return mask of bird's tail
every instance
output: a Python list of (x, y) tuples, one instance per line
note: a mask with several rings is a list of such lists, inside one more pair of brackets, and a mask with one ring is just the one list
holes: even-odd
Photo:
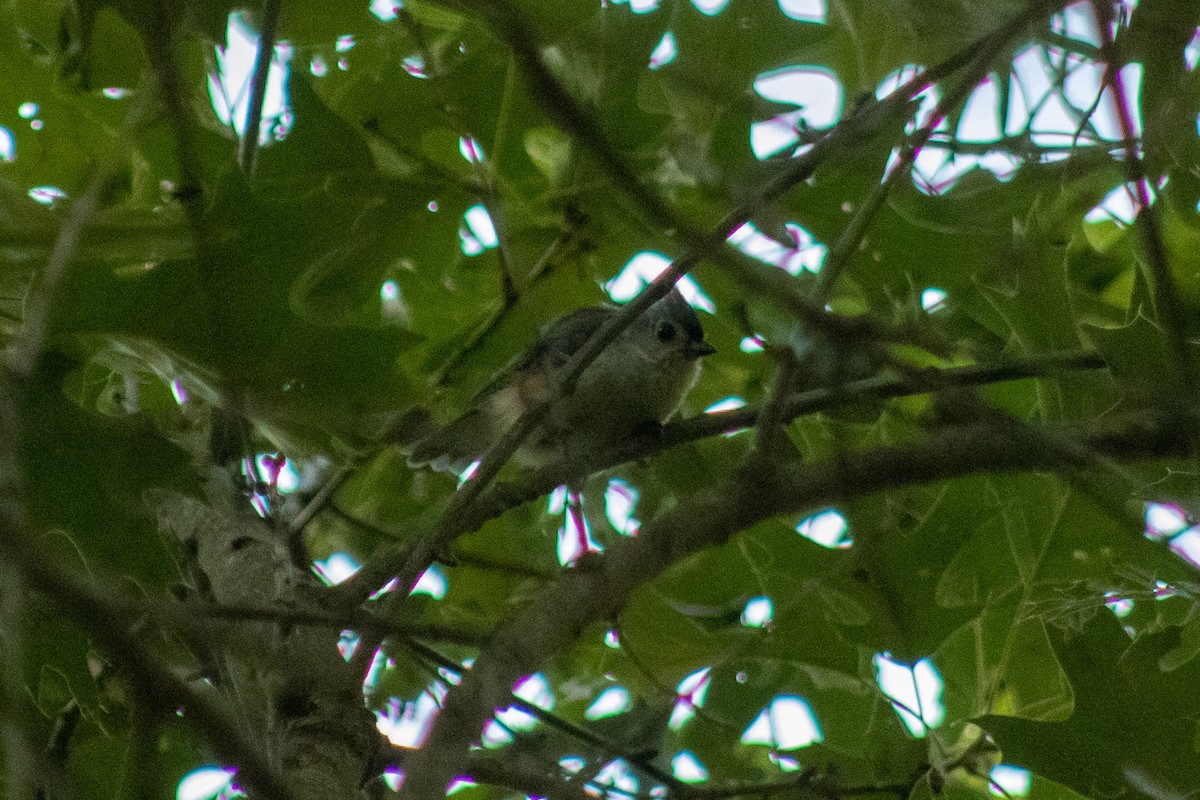
[(409, 465), (415, 467), (428, 466), (439, 471), (460, 474), (490, 446), (489, 437), (490, 424), (486, 414), (482, 408), (473, 408), (446, 426), (431, 431), (413, 442), (407, 458)]

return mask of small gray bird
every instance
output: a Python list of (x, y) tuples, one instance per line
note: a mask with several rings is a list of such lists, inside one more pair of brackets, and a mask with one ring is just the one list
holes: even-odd
[[(699, 376), (700, 358), (715, 351), (706, 340), (697, 315), (676, 288), (649, 308), (584, 370), (573, 393), (554, 404), (515, 457), (523, 467), (539, 466), (557, 458), (579, 458), (620, 441), (648, 427), (661, 424), (674, 413)], [(548, 399), (564, 365), (619, 308), (599, 305), (572, 311), (544, 327), (538, 340), (474, 397), (466, 411), (452, 423), (417, 441), (408, 457), (411, 465), (429, 464), (436, 469), (460, 472), (482, 455), (527, 411)]]

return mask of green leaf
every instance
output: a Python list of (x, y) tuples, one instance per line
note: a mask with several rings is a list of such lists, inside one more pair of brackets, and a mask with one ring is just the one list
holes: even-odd
[(1172, 375), (1172, 356), (1168, 349), (1162, 329), (1139, 310), (1129, 324), (1115, 328), (1090, 327), (1089, 334), (1108, 364), (1124, 403), (1131, 408), (1150, 406), (1160, 402), (1176, 377)]
[(67, 400), (62, 391), (63, 378), (72, 365), (61, 358), (48, 360), (29, 389), (25, 407), (32, 412), (25, 415), (25, 479), (30, 522), (39, 529), (60, 529), (86, 565), (116, 569), (156, 588), (175, 577), (174, 565), (142, 501), (142, 493), (151, 486), (193, 489), (195, 480), (190, 462), (183, 450), (159, 436), (140, 418), (107, 419), (86, 411)]
[(988, 715), (979, 720), (1000, 745), (1004, 760), (1027, 768), (1087, 796), (1101, 796), (1126, 791), (1129, 785), (1146, 785), (1146, 781), (1187, 792), (1200, 784), (1200, 769), (1195, 765), (1195, 723), (1175, 710), (1195, 704), (1199, 683), (1193, 666), (1165, 673), (1158, 660), (1178, 642), (1178, 630), (1142, 638), (1131, 644), (1114, 616), (1100, 615), (1078, 632), (1057, 631), (1050, 639), (1074, 689), (1075, 703), (1071, 718), (1061, 722), (1040, 722)]

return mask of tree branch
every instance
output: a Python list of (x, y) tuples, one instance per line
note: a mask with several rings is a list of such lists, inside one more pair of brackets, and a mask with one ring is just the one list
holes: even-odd
[(101, 157), (83, 194), (71, 202), (65, 217), (57, 232), (52, 249), (40, 274), (29, 290), (27, 307), (20, 336), (8, 355), (9, 362), (19, 375), (27, 376), (33, 373), (44, 348), (57, 291), (66, 275), (68, 267), (78, 250), (90, 224), (101, 208), (101, 202), (127, 163), (133, 150), (133, 141), (150, 117), (145, 103), (139, 95), (134, 100), (108, 152)]
[[(866, 400), (885, 399), (924, 394), (955, 387), (987, 385), (1015, 380), (1058, 377), (1076, 371), (1103, 369), (1107, 366), (1099, 355), (1091, 351), (1079, 350), (1043, 354), (1026, 359), (994, 364), (980, 364), (942, 369), (931, 368), (911, 372), (901, 376), (875, 376), (829, 388), (811, 390), (789, 397), (782, 415), (787, 420)], [(737, 432), (756, 425), (760, 412), (758, 405), (750, 405), (730, 411), (700, 415), (666, 426), (660, 436), (652, 440), (647, 438), (623, 443), (599, 460), (603, 469), (650, 456), (666, 448), (719, 435)]]
[[(556, 730), (602, 752), (605, 761), (622, 758), (655, 780), (674, 789), (685, 786), (670, 775), (663, 772), (642, 756), (628, 753), (617, 743), (587, 728), (572, 723), (511, 693), (507, 705), (530, 715), (548, 727)], [(469, 669), (461, 664), (442, 655), (434, 649), (419, 642), (410, 641), (405, 645), (413, 654), (430, 663), (452, 672), (461, 678)]]
[(1157, 208), (1153, 201), (1134, 121), (1121, 71), (1123, 60), (1113, 33), (1114, 18), (1112, 3), (1105, 0), (1092, 0), (1100, 41), (1100, 54), (1105, 63), (1104, 82), (1111, 93), (1122, 138), (1126, 175), (1140, 207), (1134, 227), (1139, 235), (1152, 289), (1157, 317), (1164, 327), (1173, 362), (1173, 391), (1168, 395), (1170, 402), (1182, 412), (1195, 396), (1195, 375), (1187, 337), (1187, 317), (1170, 267)]
[[(636, 539), (620, 539), (588, 568), (567, 571), (502, 625), (459, 685), (452, 690), (425, 746), (411, 757), (403, 798), (438, 798), (494, 709), (502, 705), (513, 684), (568, 647), (595, 621), (617, 617), (633, 591), (691, 553), (726, 542), (735, 533), (778, 514), (801, 514), (815, 507), (844, 502), (885, 491), (983, 473), (1056, 472), (1073, 465), (1063, 465), (1059, 448), (1032, 448), (989, 425), (971, 425), (941, 430), (912, 445), (883, 447), (800, 466), (740, 471), (716, 486), (692, 496), (646, 525)], [(1046, 433), (1118, 461), (1191, 455), (1189, 443), (1176, 435), (1175, 417), (1152, 412), (1126, 416), (1108, 423), (1049, 427)], [(548, 619), (545, 608), (557, 609)]]
[[(760, 412), (756, 405), (730, 411), (700, 415), (665, 427), (660, 434), (648, 435), (615, 444), (611, 450), (598, 454), (586, 464), (551, 464), (525, 475), (521, 483), (482, 487), (470, 503), (460, 505), (452, 520), (447, 511), (434, 534), (444, 546), (458, 536), (474, 530), (513, 507), (542, 496), (563, 482), (563, 475), (574, 469), (591, 473), (655, 455), (671, 447), (753, 427)], [(834, 389), (817, 389), (789, 397), (781, 421), (867, 399), (883, 399), (929, 393), (946, 387), (980, 385), (1040, 377), (1052, 377), (1073, 371), (1101, 369), (1107, 366), (1100, 356), (1090, 351), (1064, 351), (1004, 363), (918, 371), (899, 377), (879, 376), (844, 384)], [(358, 576), (333, 590), (340, 603), (357, 603), (364, 588), (368, 594), (402, 568), (410, 557), (410, 546), (397, 544), (381, 548)], [(462, 495), (468, 484), (457, 493)]]
[(885, 103), (870, 103), (842, 121), (806, 154), (796, 159), (761, 191), (756, 199), (726, 216), (712, 234), (694, 228), (644, 186), (608, 144), (596, 120), (582, 110), (542, 61), (519, 12), (510, 8), (499, 14), (491, 6), (478, 9), (497, 25), (524, 64), (535, 95), (551, 118), (586, 144), (606, 168), (611, 164), (613, 181), (630, 194), (641, 199), (650, 218), (687, 238), (693, 246), (598, 330), (561, 370), (559, 381), (545, 401), (529, 411), (485, 454), (474, 476), (457, 492), (437, 527), (414, 548), (391, 548), (374, 557), (354, 578), (339, 588), (339, 602), (358, 605), (374, 590), (396, 575), (403, 591), (409, 591), (438, 553), (446, 550), (465, 527), (462, 520), (471, 516), (470, 506), (481, 496), (514, 452), (537, 425), (551, 405), (570, 393), (579, 377), (591, 362), (651, 305), (662, 297), (705, 255), (723, 264), (734, 264), (737, 277), (757, 294), (778, 300), (814, 327), (837, 330), (850, 337), (872, 327), (866, 319), (848, 319), (831, 313), (801, 296), (794, 281), (782, 271), (761, 269), (759, 265), (741, 266), (749, 259), (724, 245), (724, 239), (760, 207), (810, 175), (819, 163), (830, 154), (867, 135), (895, 104), (906, 103), (934, 78), (971, 60), (967, 50), (899, 88)]
[[(194, 242), (197, 290), (201, 297), (208, 337), (217, 363), (223, 365), (230, 362), (228, 333), (231, 329), (215, 273), (215, 262), (205, 220), (200, 165), (195, 151), (187, 91), (175, 55), (178, 10), (167, 0), (151, 0), (151, 6), (145, 15), (145, 29), (140, 32), (157, 82), (159, 99), (165, 109), (175, 144), (175, 153), (179, 176), (175, 194), (183, 208)], [(232, 402), (236, 399), (225, 396), (226, 401)]]
[(264, 0), (260, 21), (259, 42), (250, 87), (246, 126), (238, 147), (238, 163), (246, 177), (252, 177), (256, 170), (259, 147), (259, 138), (267, 84), (276, 41), (276, 30), (283, 0)]
[(988, 71), (993, 59), (1012, 39), (1042, 17), (1037, 11), (1045, 12), (1045, 0), (1029, 0), (1026, 14), (1015, 17), (1006, 25), (989, 35), (979, 43), (963, 75), (959, 76), (953, 88), (939, 100), (926, 123), (913, 133), (901, 149), (900, 157), (860, 207), (829, 251), (821, 272), (817, 276), (812, 296), (813, 302), (823, 305), (829, 301), (838, 278), (859, 246), (890, 191), (901, 177), (908, 177), (916, 157), (951, 111), (964, 103), (971, 92)]
[(238, 766), (239, 782), (266, 800), (295, 800), (295, 796), (281, 775), (267, 761), (260, 743), (254, 740), (220, 708), (173, 675), (170, 669), (160, 661), (147, 641), (132, 630), (130, 618), (123, 614), (119, 605), (88, 588), (33, 543), (31, 533), (4, 520), (0, 532), (0, 553), (19, 569), (31, 587), (50, 597), (83, 626), (129, 678), (129, 687), (146, 709), (162, 714), (172, 714), (179, 708), (219, 758)]
[(759, 783), (728, 786), (703, 786), (687, 787), (682, 795), (685, 800), (724, 800), (737, 797), (753, 797), (764, 798), (775, 794), (786, 793), (791, 797), (806, 797), (824, 800), (838, 800), (845, 797), (856, 797), (864, 795), (885, 794), (905, 798), (911, 794), (912, 786), (906, 783), (879, 785), (841, 786), (836, 782), (813, 771), (802, 771), (794, 777)]
[(755, 452), (757, 456), (769, 458), (779, 454), (779, 449), (786, 434), (784, 430), (793, 417), (787, 415), (786, 407), (794, 385), (799, 366), (796, 357), (790, 350), (780, 349), (776, 352), (776, 362), (774, 372), (763, 404), (755, 422), (756, 427)]
[(338, 629), (350, 629), (406, 639), (419, 639), (467, 645), (480, 645), (488, 638), (490, 632), (468, 630), (433, 624), (410, 625), (384, 619), (363, 609), (341, 614), (307, 610), (200, 602), (187, 602), (171, 609), (164, 617), (158, 603), (142, 611), (164, 618), (172, 629), (184, 631), (194, 627), (196, 619), (217, 619), (248, 622), (268, 622), (291, 626), (299, 625), (328, 627)]

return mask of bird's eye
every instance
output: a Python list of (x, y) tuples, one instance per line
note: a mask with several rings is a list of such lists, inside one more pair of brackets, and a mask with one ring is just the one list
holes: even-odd
[(661, 322), (656, 329), (656, 335), (659, 340), (664, 343), (669, 343), (674, 339), (676, 332), (675, 326), (669, 322)]

